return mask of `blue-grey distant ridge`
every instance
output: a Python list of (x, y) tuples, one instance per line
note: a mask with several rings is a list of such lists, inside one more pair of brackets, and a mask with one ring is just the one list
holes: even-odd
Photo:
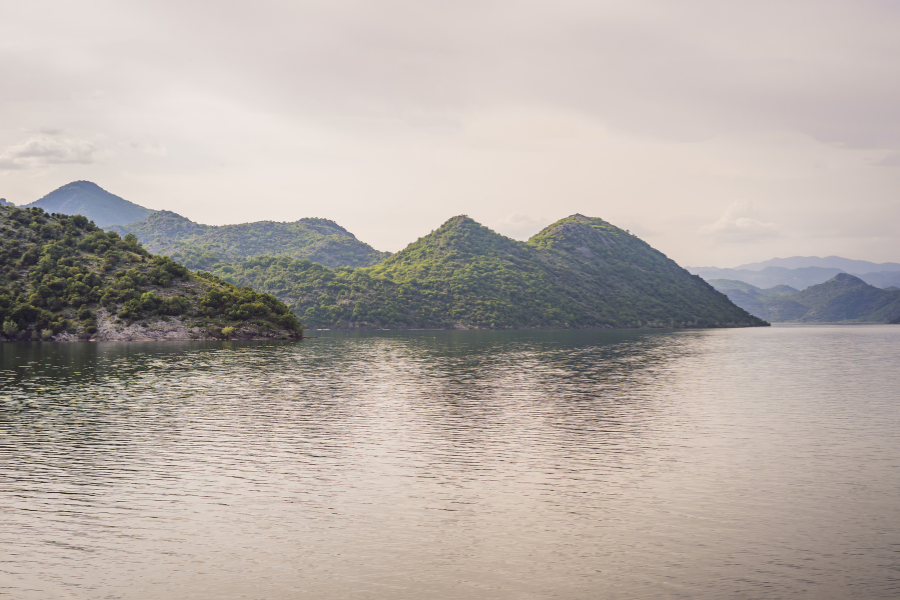
[(730, 300), (753, 315), (771, 322), (798, 322), (813, 323), (817, 322), (896, 323), (900, 318), (900, 289), (895, 288), (881, 289), (866, 283), (858, 277), (845, 273), (839, 273), (826, 282), (811, 286), (802, 291), (783, 285), (765, 289), (738, 280), (714, 279), (709, 282), (719, 291), (727, 295)]
[[(848, 272), (843, 269), (835, 267), (807, 266), (792, 268), (770, 265), (757, 270), (746, 268), (690, 267), (685, 267), (688, 271), (708, 281), (719, 280), (734, 280), (744, 282), (760, 288), (769, 288), (781, 285), (789, 286), (800, 290), (826, 282), (838, 274)], [(900, 271), (890, 270), (890, 266), (898, 263), (886, 263), (879, 265), (865, 261), (852, 261), (848, 259), (840, 259), (850, 263), (862, 262), (877, 267), (885, 267), (885, 271), (849, 272), (870, 285), (881, 288), (896, 286), (900, 287)], [(857, 267), (864, 270), (870, 268), (863, 265)], [(764, 263), (755, 263), (749, 266), (758, 266)]]
[(796, 256), (785, 258), (775, 258), (765, 261), (740, 265), (733, 268), (755, 271), (759, 271), (769, 267), (781, 267), (789, 269), (794, 269), (810, 267), (837, 269), (843, 272), (861, 274), (888, 271), (895, 271), (900, 272), (900, 263), (891, 262), (881, 263), (875, 263), (870, 261), (849, 259), (837, 256), (819, 257), (813, 256), (809, 257)]
[(100, 227), (105, 228), (111, 225), (129, 223), (147, 218), (154, 211), (129, 201), (107, 191), (91, 181), (76, 181), (58, 188), (36, 201), (20, 208), (38, 207), (49, 213), (57, 213), (69, 215), (83, 215)]

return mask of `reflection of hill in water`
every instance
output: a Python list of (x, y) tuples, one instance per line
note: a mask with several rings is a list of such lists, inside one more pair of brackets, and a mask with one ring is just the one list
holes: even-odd
[(676, 334), (648, 334), (632, 332), (560, 332), (516, 335), (485, 332), (480, 335), (448, 334), (429, 342), (426, 337), (413, 344), (404, 343), (396, 376), (404, 380), (404, 388), (415, 389), (415, 409), (420, 425), (488, 442), (492, 436), (524, 435), (522, 430), (536, 426), (554, 428), (569, 435), (592, 430), (600, 423), (609, 443), (615, 435), (628, 435), (643, 428), (646, 416), (649, 385), (659, 385), (661, 376), (665, 378), (665, 367), (686, 351)]
[(772, 589), (781, 597), (896, 597), (895, 556), (900, 527), (893, 498), (900, 483), (897, 464), (899, 327), (881, 325), (666, 331), (377, 332), (364, 335), (336, 334), (295, 343), (0, 344), (0, 545), (6, 553), (4, 588), (11, 597), (210, 598), (428, 598), (763, 597)]
[(330, 447), (340, 455), (367, 437), (376, 424), (430, 439), (424, 447), (444, 446), (440, 453), (455, 452), (454, 445), (502, 448), (528, 437), (530, 429), (553, 434), (562, 448), (568, 438), (603, 431), (603, 444), (619, 443), (645, 429), (655, 410), (652, 389), (667, 377), (667, 366), (688, 350), (682, 336), (694, 338), (703, 333), (672, 334), (625, 331), (493, 332), (432, 332), (340, 334), (295, 344), (181, 342), (34, 344), (0, 344), (0, 396), (15, 408), (18, 425), (32, 424), (36, 436), (52, 421), (57, 441), (81, 450), (56, 457), (63, 462), (85, 459), (84, 452), (126, 451), (129, 456), (212, 440), (235, 428), (276, 444), (289, 438), (315, 455)]

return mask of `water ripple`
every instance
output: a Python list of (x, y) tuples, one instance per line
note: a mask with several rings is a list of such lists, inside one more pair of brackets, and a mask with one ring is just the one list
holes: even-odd
[(898, 403), (900, 328), (887, 325), (664, 332), (430, 332), (338, 334), (298, 343), (164, 342), (0, 345), (0, 597), (21, 598), (663, 598), (893, 598), (900, 594), (900, 460)]

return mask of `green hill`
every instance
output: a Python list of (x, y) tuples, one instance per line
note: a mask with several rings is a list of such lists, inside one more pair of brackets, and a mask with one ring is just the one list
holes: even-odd
[(437, 230), (377, 264), (368, 267), (330, 269), (307, 260), (265, 257), (216, 266), (214, 272), (224, 279), (271, 293), (286, 301), (308, 325), (317, 327), (400, 328), (534, 327), (557, 328), (616, 327), (690, 327), (753, 326), (766, 324), (739, 308), (697, 276), (692, 275), (636, 237), (603, 221), (578, 215), (558, 221), (525, 243), (501, 236), (464, 216), (452, 218)]
[(756, 316), (775, 322), (884, 322), (900, 317), (900, 289), (880, 289), (866, 283), (857, 277), (843, 272), (823, 283), (809, 287), (800, 292), (787, 286), (778, 286), (765, 290), (741, 281), (719, 279), (709, 281), (713, 286), (727, 295), (736, 304)]
[(195, 274), (167, 257), (150, 255), (131, 234), (121, 238), (117, 233), (104, 231), (80, 215), (47, 214), (40, 208), (22, 209), (0, 206), (0, 339), (14, 340), (131, 339), (194, 339), (232, 337), (295, 337), (302, 334), (302, 325), (283, 303), (273, 296), (234, 286), (207, 274)]
[(328, 266), (367, 266), (375, 263), (390, 255), (374, 249), (334, 222), (326, 219), (307, 218), (287, 223), (268, 221), (219, 226), (201, 225), (170, 211), (159, 211), (140, 221), (109, 228), (121, 235), (132, 233), (152, 252), (168, 255), (190, 268), (207, 269), (218, 263), (260, 256), (288, 256), (294, 258), (304, 258)]
[(40, 208), (49, 213), (58, 213), (70, 215), (83, 215), (100, 227), (105, 227), (119, 223), (127, 223), (145, 218), (150, 215), (153, 211), (128, 201), (105, 190), (92, 182), (84, 181), (76, 181), (60, 187), (42, 198), (22, 208)]
[(824, 283), (806, 289), (794, 296), (796, 301), (809, 307), (809, 311), (799, 320), (806, 322), (841, 322), (845, 321), (858, 322), (885, 322), (900, 317), (900, 292), (884, 290), (870, 285), (852, 275), (841, 273)]

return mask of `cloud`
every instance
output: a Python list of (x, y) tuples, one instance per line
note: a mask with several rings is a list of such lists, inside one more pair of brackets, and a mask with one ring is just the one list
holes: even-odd
[[(713, 260), (742, 263), (771, 258), (754, 253), (844, 254), (880, 262), (897, 260), (898, 232), (878, 233), (900, 219), (900, 60), (900, 3), (877, 0), (758, 2), (565, 0), (555, 3), (521, 0), (439, 2), (339, 0), (261, 0), (253, 5), (202, 0), (160, 0), (151, 3), (45, 0), (10, 4), (0, 25), (0, 156), (5, 194), (23, 201), (46, 194), (57, 182), (34, 176), (28, 165), (51, 164), (52, 157), (26, 157), (8, 146), (33, 136), (82, 137), (117, 154), (94, 165), (56, 165), (54, 175), (102, 179), (108, 189), (152, 207), (166, 205), (205, 223), (329, 216), (381, 249), (399, 250), (409, 241), (409, 231), (428, 231), (448, 215), (466, 213), (504, 233), (524, 239), (545, 224), (532, 215), (589, 214), (626, 226), (679, 261), (696, 264)], [(753, 200), (765, 215), (740, 214), (716, 223), (734, 199)], [(99, 160), (89, 152), (61, 152), (62, 157)], [(740, 244), (733, 241), (761, 238), (772, 244)], [(41, 130), (47, 124), (70, 132)]]
[(701, 233), (718, 237), (726, 241), (741, 242), (747, 242), (780, 236), (780, 231), (775, 223), (765, 222), (757, 218), (751, 202), (745, 201), (736, 201), (729, 207), (721, 218), (712, 225), (701, 227)]
[(144, 141), (131, 141), (128, 145), (133, 149), (138, 150), (146, 154), (154, 156), (165, 157), (168, 155), (168, 151), (166, 147), (159, 142), (153, 141), (148, 142)]
[(91, 164), (97, 162), (101, 157), (101, 152), (93, 143), (66, 136), (54, 129), (54, 133), (34, 136), (20, 143), (8, 147), (0, 153), (0, 170), (16, 170), (43, 167), (56, 164)]
[(525, 214), (515, 213), (504, 218), (496, 224), (495, 229), (502, 234), (515, 239), (526, 240), (551, 223), (552, 221), (543, 217), (534, 217)]

